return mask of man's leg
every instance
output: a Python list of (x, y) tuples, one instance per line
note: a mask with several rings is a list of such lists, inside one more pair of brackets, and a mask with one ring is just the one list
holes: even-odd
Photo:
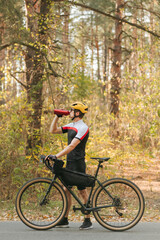
[(55, 226), (57, 227), (64, 228), (69, 227), (68, 217), (70, 209), (72, 204), (72, 200), (70, 192), (64, 187), (64, 190), (67, 196), (68, 204), (67, 213), (66, 211), (65, 217)]
[[(93, 228), (92, 224), (90, 220), (90, 214), (86, 215), (85, 214), (85, 219), (83, 223), (80, 227), (81, 231), (83, 229), (89, 229)], [(84, 204), (86, 204), (88, 200), (88, 194), (86, 189), (82, 190), (79, 190), (80, 194), (82, 197), (84, 201)]]
[(65, 217), (68, 218), (69, 213), (72, 203), (72, 198), (70, 193), (67, 189), (67, 188), (64, 187), (65, 192), (67, 196), (68, 202), (68, 206), (67, 211)]
[[(81, 197), (83, 198), (84, 204), (86, 204), (88, 199), (88, 194), (86, 190), (86, 189), (82, 190), (79, 190)], [(84, 218), (90, 218), (90, 215), (85, 215), (86, 217)]]

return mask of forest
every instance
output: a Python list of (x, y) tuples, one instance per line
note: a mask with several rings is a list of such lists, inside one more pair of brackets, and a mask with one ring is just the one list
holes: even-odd
[[(154, 186), (151, 182), (160, 181), (160, 100), (160, 0), (136, 0), (132, 1), (124, 0), (9, 0), (0, 0), (0, 180), (1, 206), (15, 198), (15, 193), (24, 182), (37, 176), (46, 176), (50, 174), (39, 160), (40, 154), (56, 154), (66, 146), (68, 138), (64, 135), (53, 135), (49, 133), (49, 128), (54, 116), (54, 109), (58, 108), (70, 110), (70, 105), (76, 101), (82, 101), (88, 105), (89, 110), (84, 119), (90, 129), (90, 135), (87, 146), (86, 159), (89, 173), (94, 173), (95, 163), (90, 157), (111, 157), (105, 172), (106, 177), (121, 176), (137, 180), (141, 179), (146, 185), (141, 187), (146, 191), (150, 190), (154, 195)], [(155, 215), (150, 217), (160, 220), (160, 201), (155, 206)], [(58, 121), (60, 126), (70, 122), (69, 117), (64, 117)], [(155, 194), (159, 194), (160, 185), (158, 185)]]

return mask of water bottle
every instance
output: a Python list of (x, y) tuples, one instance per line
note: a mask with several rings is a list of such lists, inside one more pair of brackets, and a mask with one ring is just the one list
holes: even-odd
[(61, 116), (65, 115), (66, 116), (70, 114), (70, 111), (61, 109), (54, 109), (54, 114), (58, 115), (56, 116)]

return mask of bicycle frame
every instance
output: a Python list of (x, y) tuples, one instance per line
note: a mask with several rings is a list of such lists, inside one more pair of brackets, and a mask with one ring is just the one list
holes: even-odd
[[(92, 186), (89, 194), (88, 199), (86, 204), (83, 204), (82, 202), (72, 190), (71, 187), (67, 186), (67, 184), (62, 180), (58, 174), (56, 174), (53, 178), (51, 183), (44, 198), (41, 203), (43, 205), (44, 202), (52, 187), (52, 186), (56, 180), (58, 178), (62, 184), (63, 184), (73, 197), (79, 204), (82, 207), (80, 208), (73, 208), (74, 211), (79, 210), (83, 210), (85, 214), (88, 214), (88, 212), (93, 211), (97, 211), (102, 208), (107, 208), (116, 206), (114, 205), (109, 205), (101, 206), (93, 208), (94, 207), (87, 207), (90, 206), (91, 198), (95, 185), (95, 184)], [(94, 177), (95, 181), (96, 182), (100, 185), (99, 186), (103, 188), (103, 189), (109, 197), (113, 200), (115, 200), (114, 199), (108, 190), (104, 188), (103, 183), (100, 182), (97, 178), (99, 170), (102, 166), (103, 161), (99, 161), (99, 163)]]
[[(114, 207), (114, 205), (105, 205), (93, 208), (91, 207), (86, 207), (90, 205), (91, 197), (95, 186), (93, 185), (91, 188), (88, 199), (86, 204), (83, 204), (82, 202), (77, 196), (71, 188), (64, 183), (66, 182), (62, 182), (64, 181), (60, 179), (60, 180), (62, 183), (67, 189), (74, 198), (86, 212), (86, 214), (88, 214), (87, 212), (94, 211), (98, 210), (97, 211), (102, 208)], [(102, 183), (96, 178), (95, 179), (95, 180), (104, 190), (109, 196), (112, 200), (114, 199), (108, 191), (104, 188)], [(81, 208), (76, 208), (74, 207), (73, 209), (74, 211), (79, 210), (81, 210)]]

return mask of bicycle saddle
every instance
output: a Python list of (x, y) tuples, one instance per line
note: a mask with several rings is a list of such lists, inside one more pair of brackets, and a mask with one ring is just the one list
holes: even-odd
[(111, 158), (110, 157), (106, 158), (106, 157), (101, 158), (99, 157), (91, 157), (91, 159), (95, 159), (101, 161), (107, 161)]

